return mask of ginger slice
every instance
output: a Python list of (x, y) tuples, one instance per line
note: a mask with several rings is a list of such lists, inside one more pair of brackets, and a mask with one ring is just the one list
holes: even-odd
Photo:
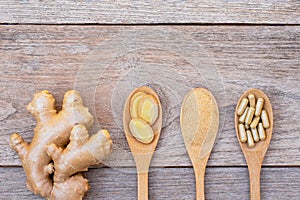
[(150, 126), (154, 124), (158, 117), (158, 104), (155, 98), (151, 95), (146, 95), (142, 97), (139, 102), (138, 113), (138, 117), (142, 119), (150, 125)]
[(129, 127), (132, 134), (137, 140), (145, 144), (147, 144), (151, 143), (154, 137), (154, 134), (152, 129), (144, 120), (136, 118), (137, 119), (132, 119), (129, 124)]
[(139, 103), (141, 98), (147, 94), (143, 92), (138, 92), (136, 93), (135, 93), (132, 97), (130, 101), (130, 112), (131, 118), (138, 118), (138, 111)]

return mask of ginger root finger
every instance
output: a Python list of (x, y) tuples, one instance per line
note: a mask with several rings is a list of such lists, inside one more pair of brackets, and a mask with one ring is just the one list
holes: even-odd
[(50, 198), (47, 199), (51, 200), (55, 200), (59, 199), (64, 200), (71, 200), (76, 199), (81, 200), (86, 192), (90, 189), (89, 188), (88, 180), (84, 178), (82, 174), (76, 174), (68, 179), (64, 182), (60, 182), (56, 183), (55, 181), (53, 188)]
[(76, 125), (72, 130), (69, 144), (63, 151), (54, 144), (49, 145), (47, 148), (47, 153), (53, 158), (55, 171), (54, 178), (54, 182), (63, 182), (73, 174), (77, 172), (87, 171), (88, 166), (99, 164), (111, 151), (112, 143), (109, 133), (105, 130), (101, 130), (96, 134), (92, 136), (88, 139), (88, 132), (86, 128), (82, 125)]
[(23, 157), (27, 154), (28, 150), (29, 147), (27, 142), (25, 142), (23, 138), (17, 133), (15, 133), (11, 135), (10, 140), (10, 146), (12, 149), (16, 151), (21, 159), (21, 160), (25, 158)]

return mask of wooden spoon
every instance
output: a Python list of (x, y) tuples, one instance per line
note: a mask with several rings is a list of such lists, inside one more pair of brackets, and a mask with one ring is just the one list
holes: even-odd
[(240, 145), (245, 157), (248, 167), (249, 174), (250, 180), (250, 196), (251, 200), (260, 200), (260, 173), (263, 160), (269, 146), (272, 134), (273, 124), (273, 113), (271, 104), (266, 94), (260, 90), (256, 89), (250, 89), (243, 94), (239, 100), (236, 109), (237, 112), (238, 106), (243, 98), (247, 98), (248, 94), (254, 94), (257, 100), (261, 96), (264, 100), (264, 104), (263, 109), (267, 111), (269, 118), (270, 127), (266, 131), (266, 141), (260, 141), (256, 144), (254, 148), (249, 148), (246, 143), (242, 143), (239, 138), (238, 127), (239, 123), (238, 121), (239, 117), (235, 111), (235, 128), (236, 132)]
[[(150, 88), (143, 85), (142, 87), (135, 89), (129, 96), (125, 104), (123, 115), (123, 123), (125, 134), (136, 164), (138, 177), (138, 200), (148, 200), (148, 173), (151, 160), (159, 139), (160, 134), (162, 125), (162, 110), (158, 95)], [(130, 112), (130, 100), (133, 95), (138, 92), (144, 92), (151, 95), (155, 98), (158, 103), (159, 110), (158, 117), (155, 123), (151, 126), (154, 133), (154, 137), (151, 143), (147, 144), (143, 144), (133, 137), (131, 133), (129, 128), (129, 124), (131, 119)]]
[(183, 102), (181, 109), (180, 121), (181, 125), (181, 129), (184, 141), (190, 158), (194, 169), (196, 180), (196, 200), (204, 200), (204, 179), (206, 166), (211, 152), (218, 132), (219, 122), (219, 113), (217, 104), (212, 94), (207, 90), (203, 88), (195, 88), (190, 91), (186, 96)]

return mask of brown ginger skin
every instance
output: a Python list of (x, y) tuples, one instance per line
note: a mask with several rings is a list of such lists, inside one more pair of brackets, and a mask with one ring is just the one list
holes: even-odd
[(109, 133), (105, 130), (102, 130), (97, 133), (89, 138), (88, 132), (84, 125), (75, 125), (71, 132), (70, 141), (69, 145), (64, 149), (60, 148), (53, 144), (47, 146), (47, 152), (52, 158), (54, 162), (54, 185), (51, 196), (51, 199), (81, 199), (85, 193), (89, 188), (87, 181), (81, 174), (79, 174), (72, 176), (75, 173), (88, 170), (88, 166), (98, 164), (110, 153), (112, 144)]
[[(78, 158), (72, 161), (76, 169), (69, 172), (69, 166), (62, 166), (62, 162), (56, 163), (55, 161), (59, 156), (56, 154), (55, 160), (51, 157), (54, 150), (61, 149), (69, 143), (72, 128), (74, 134), (71, 138), (70, 146), (77, 142), (72, 137), (76, 137), (76, 132), (81, 132), (77, 129), (83, 129), (85, 133), (85, 137), (88, 138), (87, 128), (91, 126), (93, 122), (93, 116), (89, 113), (88, 108), (84, 106), (81, 98), (79, 92), (72, 90), (65, 93), (61, 112), (57, 112), (54, 107), (55, 99), (47, 90), (36, 93), (32, 102), (26, 107), (36, 118), (37, 124), (34, 130), (34, 136), (31, 143), (26, 143), (19, 134), (15, 133), (11, 135), (10, 142), (11, 147), (18, 153), (27, 177), (27, 186), (33, 193), (38, 194), (48, 199), (81, 199), (89, 187), (86, 179), (80, 174), (73, 175), (78, 172), (84, 171), (90, 165), (85, 165), (83, 169), (80, 159), (89, 154), (85, 164), (98, 164), (110, 151), (112, 143), (108, 133), (102, 131), (97, 134), (101, 139), (98, 144), (91, 147), (88, 142), (92, 143), (92, 139), (97, 136), (92, 136), (90, 140), (79, 137), (80, 145), (85, 146), (87, 151), (77, 151), (72, 154), (72, 150), (65, 150), (62, 154), (66, 160), (72, 160), (71, 156)], [(64, 177), (64, 179), (58, 179), (57, 183), (48, 176), (54, 172), (54, 177)], [(94, 148), (102, 154), (94, 156), (92, 149)], [(59, 169), (56, 173), (55, 166)], [(105, 151), (98, 150), (105, 148)], [(69, 156), (65, 155), (65, 151)], [(90, 149), (91, 151), (87, 153)]]
[[(55, 173), (54, 174), (54, 182), (63, 182), (67, 179), (73, 174), (77, 172), (87, 171), (88, 167), (91, 165), (99, 164), (105, 157), (105, 156), (109, 154), (111, 150), (111, 142), (109, 134), (106, 130), (102, 130), (97, 133), (89, 138), (88, 130), (82, 125), (76, 125), (72, 130), (69, 145), (64, 149), (58, 147), (54, 144), (47, 146), (47, 152), (52, 158), (54, 162)], [(104, 144), (100, 147), (99, 144)]]

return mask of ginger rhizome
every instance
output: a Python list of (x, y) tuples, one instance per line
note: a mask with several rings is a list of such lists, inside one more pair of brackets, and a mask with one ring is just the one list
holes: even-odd
[[(54, 105), (55, 101), (53, 97), (48, 91), (44, 90), (34, 95), (32, 102), (26, 108), (36, 117), (37, 123), (34, 132), (34, 136), (31, 143), (26, 143), (18, 133), (11, 134), (10, 141), (11, 148), (17, 152), (22, 162), (23, 167), (27, 177), (27, 188), (34, 193), (42, 196), (48, 199), (56, 199), (71, 200), (81, 199), (89, 188), (88, 181), (78, 172), (87, 171), (89, 166), (99, 164), (111, 151), (112, 141), (109, 134), (106, 130), (101, 130), (96, 134), (90, 137), (87, 130), (93, 123), (93, 116), (89, 113), (88, 108), (83, 105), (83, 101), (78, 91), (72, 90), (65, 93), (63, 101), (62, 110), (57, 112)], [(50, 174), (53, 174), (53, 178), (51, 178)]]

